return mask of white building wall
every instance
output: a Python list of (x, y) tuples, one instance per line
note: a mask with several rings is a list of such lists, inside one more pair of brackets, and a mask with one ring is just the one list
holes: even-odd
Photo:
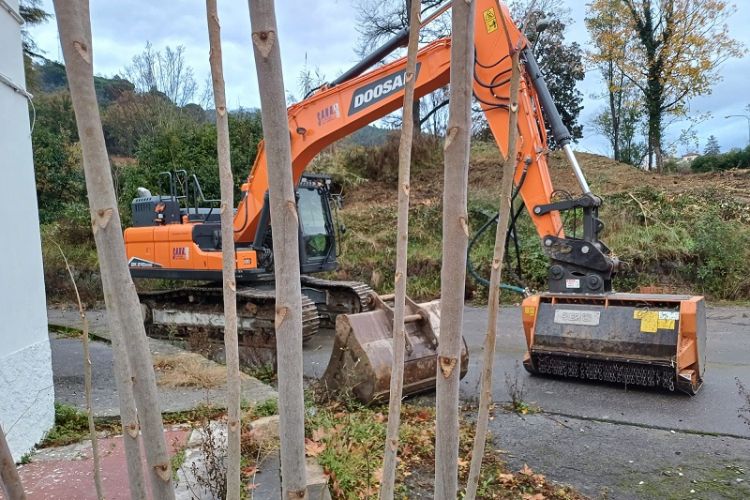
[[(16, 460), (32, 449), (54, 422), (54, 394), (50, 346), (48, 338), (40, 237), (27, 98), (0, 80), (0, 215), (3, 214), (0, 235), (0, 423), (6, 433), (11, 452)], [(0, 8), (0, 79), (6, 78), (23, 88), (25, 88), (20, 25), (5, 9)], [(18, 0), (5, 0), (14, 11), (18, 13)]]

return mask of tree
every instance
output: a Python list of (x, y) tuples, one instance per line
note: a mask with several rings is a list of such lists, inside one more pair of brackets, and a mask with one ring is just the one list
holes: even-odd
[(185, 47), (180, 45), (173, 49), (168, 45), (163, 51), (154, 49), (151, 43), (147, 42), (143, 52), (133, 57), (131, 64), (125, 68), (124, 73), (133, 84), (138, 92), (161, 92), (176, 105), (182, 107), (189, 103), (194, 97), (197, 90), (197, 85), (192, 67), (185, 62)]
[(19, 4), (19, 13), (24, 23), (21, 30), (24, 61), (24, 66), (26, 77), (26, 82), (29, 89), (36, 89), (36, 80), (35, 69), (33, 63), (34, 57), (42, 57), (37, 46), (29, 32), (29, 27), (35, 26), (46, 22), (51, 17), (49, 13), (44, 10), (39, 6), (41, 2), (38, 0), (22, 0)]
[(721, 153), (721, 149), (717, 139), (714, 135), (710, 135), (707, 141), (706, 146), (704, 150), (704, 155), (717, 155)]
[[(411, 0), (357, 0), (357, 30), (360, 34), (359, 46), (355, 50), (360, 57), (365, 57), (381, 44), (388, 40), (409, 26)], [(420, 44), (450, 35), (450, 28), (442, 17), (430, 24), (420, 29)], [(415, 100), (412, 106), (412, 115), (415, 125), (414, 133), (419, 135), (421, 125), (420, 116), (420, 100)], [(425, 0), (421, 2), (423, 10), (429, 10), (444, 2), (444, 0)]]
[[(741, 56), (744, 52), (743, 46), (729, 35), (726, 19), (734, 12), (733, 6), (725, 0), (594, 0), (589, 6), (589, 18), (595, 20), (605, 18), (611, 29), (599, 37), (593, 59), (596, 63), (611, 60), (625, 76), (641, 93), (647, 121), (649, 167), (661, 171), (663, 164), (663, 138), (665, 115), (670, 114), (682, 115), (686, 113), (686, 103), (694, 96), (709, 93), (714, 83), (720, 79), (719, 68), (728, 58)], [(627, 45), (629, 50), (622, 50)]]
[[(104, 140), (94, 86), (91, 27), (88, 0), (53, 0), (82, 151), (92, 228), (96, 245), (108, 318), (112, 330), (115, 355), (115, 372), (118, 383), (118, 392), (124, 387), (131, 387), (137, 409), (137, 419), (123, 403), (121, 392), (121, 414), (125, 433), (129, 473), (134, 472), (136, 465), (141, 469), (139, 449), (127, 446), (136, 442), (142, 429), (152, 497), (167, 500), (174, 498), (171, 468), (164, 435), (163, 423), (158, 403), (155, 376), (147, 341), (138, 297), (128, 269), (121, 222), (117, 206), (109, 161)], [(131, 475), (131, 493), (141, 496), (142, 490)]]
[[(623, 151), (624, 143), (629, 141), (624, 137), (626, 130), (636, 132), (642, 120), (642, 102), (635, 86), (628, 80), (616, 62), (624, 57), (633, 41), (625, 38), (616, 44), (609, 41), (612, 31), (622, 22), (617, 15), (617, 10), (613, 7), (597, 17), (589, 17), (585, 19), (586, 26), (593, 43), (594, 49), (588, 51), (587, 57), (600, 71), (606, 87), (604, 94), (609, 106), (595, 118), (594, 125), (597, 131), (606, 137), (610, 143), (615, 160), (638, 165), (642, 159), (637, 159), (638, 163), (633, 163), (633, 154)], [(609, 0), (614, 3), (619, 0)], [(633, 140), (632, 134), (630, 140), (631, 144)]]
[[(568, 18), (568, 11), (561, 0), (518, 0), (510, 4), (512, 14), (517, 23), (521, 26), (532, 43), (532, 50), (542, 72), (545, 76), (545, 80), (564, 123), (570, 132), (574, 141), (583, 137), (583, 126), (577, 122), (582, 106), (583, 95), (575, 86), (585, 78), (583, 59), (583, 52), (579, 44), (575, 42), (566, 43), (567, 26), (570, 22)], [(548, 127), (548, 141), (552, 148), (555, 144), (553, 135)], [(545, 26), (543, 30), (536, 30), (542, 22)]]
[(307, 498), (304, 441), (304, 416), (301, 288), (298, 238), (299, 224), (292, 172), (291, 148), (274, 0), (249, 0), (253, 50), (258, 81), (267, 163), (270, 210), (275, 268), (276, 308), (275, 323), (278, 366), (283, 368), (278, 371), (279, 410), (280, 420), (281, 498)]
[(237, 328), (236, 273), (234, 234), (234, 198), (233, 189), (234, 183), (230, 160), (230, 145), (228, 113), (226, 102), (219, 17), (217, 10), (217, 0), (206, 0), (206, 4), (210, 49), (210, 62), (216, 114), (217, 145), (221, 196), (221, 234), (223, 271), (224, 339), (227, 373), (227, 460), (226, 485), (227, 500), (239, 500), (241, 493), (240, 471), (241, 457), (241, 383), (239, 363), (239, 352)]
[(439, 500), (456, 499), (458, 492), (458, 464), (459, 394), (460, 362), (468, 237), (467, 191), (471, 128), (474, 51), (474, 1), (453, 3), (451, 15), (452, 36), (450, 77), (451, 97), (449, 108), (449, 120), (444, 149), (444, 177), (442, 251), (440, 341), (438, 347), (438, 363), (436, 382), (435, 498)]
[(512, 69), (510, 85), (510, 100), (508, 130), (508, 153), (504, 159), (502, 183), (490, 280), (489, 287), (487, 327), (483, 351), (480, 397), (476, 428), (465, 498), (469, 500), (475, 500), (485, 448), (492, 395), (493, 368), (497, 333), (497, 320), (500, 304), (500, 287), (508, 232), (506, 231), (512, 208), (512, 193), (514, 186), (514, 176), (517, 164), (519, 93), (521, 74), (519, 50), (512, 53)]
[(395, 293), (392, 332), (393, 351), (390, 386), (387, 432), (384, 452), (383, 471), (379, 499), (384, 500), (393, 499), (398, 446), (405, 357), (405, 309), (407, 276), (410, 175), (414, 122), (414, 116), (411, 110), (415, 100), (416, 69), (420, 24), (420, 0), (411, 0), (411, 11), (412, 29), (409, 34), (405, 75), (404, 99), (402, 109), (402, 126), (399, 147), (398, 218), (397, 222), (396, 265), (394, 284)]

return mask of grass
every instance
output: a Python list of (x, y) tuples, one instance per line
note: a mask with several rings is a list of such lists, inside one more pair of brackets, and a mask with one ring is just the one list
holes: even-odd
[[(306, 454), (315, 458), (329, 476), (329, 486), (335, 499), (349, 499), (372, 498), (377, 495), (382, 473), (381, 467), (387, 417), (387, 406), (367, 407), (350, 402), (333, 402), (317, 406), (315, 412), (306, 419)], [(434, 472), (435, 408), (408, 404), (402, 406), (399, 459), (396, 482), (398, 498), (408, 498), (419, 493), (429, 495), (432, 491), (431, 484)], [(518, 498), (540, 494), (538, 498), (561, 499), (583, 498), (568, 487), (551, 484), (541, 475), (526, 467), (520, 471), (510, 471), (497, 451), (488, 445), (479, 485), (478, 498)], [(459, 474), (463, 485), (467, 479), (473, 439), (473, 427), (470, 410), (465, 412), (461, 420)]]
[(628, 485), (627, 489), (631, 491), (639, 498), (647, 499), (656, 498), (667, 500), (680, 500), (688, 498), (720, 498), (732, 500), (738, 500), (750, 498), (750, 487), (746, 473), (749, 463), (739, 465), (735, 463), (722, 463), (717, 465), (705, 466), (683, 467), (676, 469), (669, 469), (652, 473), (653, 479), (646, 480), (636, 486)]
[(62, 446), (81, 441), (89, 437), (88, 421), (86, 414), (74, 407), (69, 405), (59, 403), (55, 403), (55, 422), (53, 427), (48, 432), (44, 439), (38, 446), (42, 448), (56, 446)]

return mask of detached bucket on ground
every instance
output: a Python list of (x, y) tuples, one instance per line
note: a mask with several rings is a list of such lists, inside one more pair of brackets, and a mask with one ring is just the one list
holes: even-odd
[[(333, 393), (340, 393), (350, 391), (352, 395), (365, 404), (388, 401), (393, 357), (393, 295), (379, 296), (373, 294), (373, 310), (363, 313), (339, 315), (336, 321), (336, 334), (330, 362), (321, 380), (325, 388)], [(436, 382), (440, 316), (440, 300), (419, 304), (406, 297), (405, 324), (406, 343), (403, 393), (404, 397), (427, 391), (434, 390)], [(464, 376), (468, 369), (468, 350), (463, 340), (460, 364), (460, 377)]]

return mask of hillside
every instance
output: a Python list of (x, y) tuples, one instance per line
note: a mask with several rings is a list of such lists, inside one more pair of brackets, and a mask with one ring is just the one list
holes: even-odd
[[(601, 238), (628, 267), (616, 280), (617, 290), (625, 291), (638, 290), (640, 286), (662, 286), (672, 290), (704, 294), (714, 299), (747, 300), (750, 296), (750, 169), (702, 174), (655, 175), (598, 155), (579, 153), (578, 157), (594, 192), (604, 197), (604, 205), (600, 214), (606, 226)], [(338, 276), (368, 282), (381, 292), (390, 292), (395, 261), (395, 230), (396, 222), (395, 159), (387, 144), (376, 151), (370, 149), (336, 151), (335, 158), (324, 159), (316, 165), (316, 170), (332, 170), (342, 184), (344, 203), (340, 215), (347, 228), (341, 244), (341, 269)], [(439, 296), (442, 163), (438, 153), (417, 156), (413, 169), (411, 189), (409, 293), (421, 300)], [(494, 144), (474, 144), (470, 167), (470, 225), (473, 232), (496, 211), (501, 181), (501, 167)], [(518, 230), (521, 246), (522, 284), (538, 289), (545, 287), (547, 265), (530, 219), (523, 215)], [(556, 189), (579, 193), (573, 173), (561, 153), (550, 155), (550, 173)], [(478, 243), (472, 256), (486, 272), (495, 233), (489, 230)], [(470, 279), (467, 283), (467, 299), (481, 299), (487, 294)], [(566, 224), (566, 232), (574, 229), (571, 217)]]

